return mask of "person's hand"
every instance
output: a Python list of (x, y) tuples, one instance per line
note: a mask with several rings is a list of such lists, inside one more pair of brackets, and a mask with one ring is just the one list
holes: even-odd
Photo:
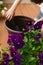
[(15, 13), (13, 9), (11, 8), (6, 12), (5, 17), (9, 20), (11, 20), (14, 16)]
[(43, 17), (39, 18), (41, 19), (35, 21), (34, 25), (38, 22), (42, 20), (43, 20)]

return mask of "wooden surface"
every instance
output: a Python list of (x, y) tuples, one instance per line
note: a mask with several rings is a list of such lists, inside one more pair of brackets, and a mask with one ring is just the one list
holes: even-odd
[[(26, 4), (22, 5), (24, 4), (20, 4), (17, 8), (15, 12), (15, 15), (22, 15), (27, 16), (33, 18), (37, 15), (39, 8), (36, 4), (30, 4), (24, 5)], [(4, 48), (8, 47), (7, 41), (8, 37), (8, 33), (4, 25), (4, 24), (6, 20), (5, 18), (0, 18), (0, 51), (3, 47)], [(6, 4), (6, 5), (8, 8), (8, 9), (12, 6), (10, 4)]]

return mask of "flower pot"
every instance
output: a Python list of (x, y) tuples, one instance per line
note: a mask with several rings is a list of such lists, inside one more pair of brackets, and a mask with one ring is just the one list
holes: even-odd
[(7, 20), (5, 23), (5, 26), (9, 33), (23, 33), (22, 28), (24, 28), (26, 22), (28, 21), (29, 22), (30, 21), (34, 23), (35, 21), (32, 19), (28, 17), (24, 16), (14, 16), (14, 17), (11, 21)]

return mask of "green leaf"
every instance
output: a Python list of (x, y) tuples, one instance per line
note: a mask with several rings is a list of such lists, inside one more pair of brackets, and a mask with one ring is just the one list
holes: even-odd
[(35, 47), (33, 47), (32, 50), (35, 50)]
[(18, 52), (19, 53), (22, 55), (23, 54), (23, 50), (21, 49), (19, 49)]
[(40, 51), (41, 47), (42, 46), (37, 46), (36, 51)]
[(11, 61), (10, 60), (9, 65), (13, 65), (15, 64)]
[(24, 38), (24, 42), (28, 42), (28, 39), (25, 35)]
[(36, 59), (34, 57), (30, 56), (29, 58), (29, 62), (32, 62)]

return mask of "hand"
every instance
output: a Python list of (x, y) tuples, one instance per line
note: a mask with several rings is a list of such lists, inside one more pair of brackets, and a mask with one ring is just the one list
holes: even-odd
[(6, 17), (9, 21), (14, 17), (14, 13), (15, 13), (13, 9), (11, 7), (6, 13), (5, 15)]
[(42, 20), (43, 20), (43, 17), (39, 18), (41, 19), (35, 21), (34, 25), (38, 22)]

